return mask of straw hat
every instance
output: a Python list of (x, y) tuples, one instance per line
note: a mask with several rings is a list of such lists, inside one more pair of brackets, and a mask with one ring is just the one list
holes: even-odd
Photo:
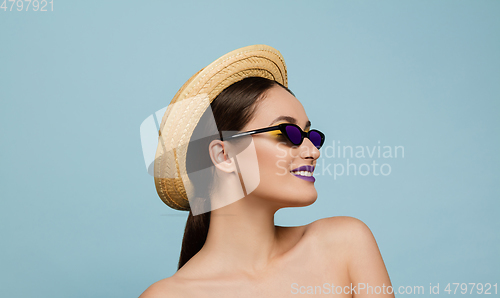
[(180, 89), (173, 98), (162, 119), (160, 126), (158, 147), (155, 155), (154, 170), (155, 184), (157, 192), (162, 201), (170, 207), (179, 210), (190, 210), (188, 197), (193, 193), (194, 189), (187, 175), (186, 166), (187, 145), (199, 120), (212, 101), (227, 87), (247, 77), (262, 77), (276, 81), (287, 87), (287, 75), (285, 62), (279, 51), (267, 45), (253, 45), (234, 50), (219, 58), (191, 77)]

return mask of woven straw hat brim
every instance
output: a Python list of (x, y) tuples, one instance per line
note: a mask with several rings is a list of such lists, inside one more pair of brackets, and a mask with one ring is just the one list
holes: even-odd
[(186, 167), (187, 143), (190, 139), (197, 124), (210, 103), (226, 88), (239, 81), (249, 77), (262, 77), (276, 81), (283, 85), (288, 87), (286, 66), (281, 53), (272, 47), (265, 45), (252, 45), (229, 52), (195, 74), (181, 87), (172, 100), (163, 117), (160, 125), (159, 140), (155, 158), (154, 168), (155, 184), (157, 192), (162, 201), (172, 208), (179, 210), (190, 210), (188, 197), (194, 192), (193, 186), (187, 175)]

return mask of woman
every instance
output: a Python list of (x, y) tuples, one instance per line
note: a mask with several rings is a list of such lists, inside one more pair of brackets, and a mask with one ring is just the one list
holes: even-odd
[[(376, 242), (367, 226), (357, 219), (346, 217), (336, 217), (321, 219), (307, 225), (295, 227), (274, 226), (274, 215), (280, 208), (307, 206), (315, 202), (317, 195), (312, 174), (320, 154), (319, 149), (324, 141), (324, 134), (310, 128), (311, 124), (302, 105), (287, 87), (286, 68), (280, 53), (271, 47), (256, 45), (236, 50), (223, 56), (191, 78), (179, 91), (171, 103), (177, 105), (166, 112), (161, 124), (160, 139), (155, 166), (155, 179), (158, 193), (167, 205), (180, 210), (190, 210), (183, 241), (178, 271), (171, 277), (159, 281), (150, 286), (140, 297), (287, 297), (299, 294), (330, 295), (334, 294), (341, 297), (393, 297), (390, 281)], [(215, 121), (218, 137), (206, 137), (214, 134)], [(180, 140), (191, 139), (188, 147)]]

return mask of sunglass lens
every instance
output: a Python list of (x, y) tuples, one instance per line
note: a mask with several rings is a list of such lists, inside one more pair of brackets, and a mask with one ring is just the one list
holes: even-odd
[(322, 141), (323, 139), (320, 133), (316, 131), (311, 131), (309, 135), (309, 137), (314, 146), (318, 148), (319, 149), (322, 145)]
[(292, 125), (289, 125), (285, 127), (286, 133), (289, 139), (294, 145), (298, 145), (301, 143), (302, 139), (302, 135), (300, 129)]

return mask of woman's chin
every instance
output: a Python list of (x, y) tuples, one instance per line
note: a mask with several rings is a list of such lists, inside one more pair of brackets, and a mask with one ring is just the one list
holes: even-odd
[(315, 201), (316, 203), (317, 197), (317, 196), (314, 197), (304, 201), (303, 203), (305, 203), (300, 207), (304, 207), (312, 205)]
[(288, 206), (285, 207), (304, 207), (312, 205), (317, 199), (317, 193), (314, 193), (314, 197), (313, 195), (304, 195), (300, 197), (297, 197), (292, 200), (287, 200)]

